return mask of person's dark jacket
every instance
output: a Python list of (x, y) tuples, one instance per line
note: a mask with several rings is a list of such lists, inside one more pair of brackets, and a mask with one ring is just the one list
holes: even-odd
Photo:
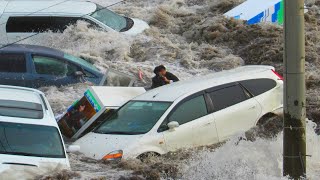
[[(164, 78), (158, 75), (156, 75), (156, 76), (152, 78), (152, 84), (151, 88), (156, 88), (167, 84), (164, 79)], [(171, 81), (176, 82), (180, 80), (173, 74), (169, 72), (168, 73), (167, 71), (165, 77), (169, 80), (173, 80)]]

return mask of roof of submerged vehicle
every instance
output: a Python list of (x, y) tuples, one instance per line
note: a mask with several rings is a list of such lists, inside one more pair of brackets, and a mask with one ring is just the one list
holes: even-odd
[(30, 1), (32, 0), (28, 0), (24, 1), (1, 1), (0, 4), (0, 15), (2, 10), (5, 13), (33, 13), (29, 15), (33, 15), (42, 14), (52, 13), (61, 14), (65, 14), (84, 15), (89, 14), (95, 11), (97, 7), (96, 3), (85, 1), (78, 1), (72, 0), (68, 1), (64, 0), (54, 0), (50, 1), (46, 0), (39, 0), (41, 1), (36, 0)]
[(255, 65), (251, 65), (249, 66), (244, 66), (233, 69), (210, 74), (205, 76), (201, 76), (183, 81), (176, 82), (169, 85), (166, 85), (149, 91), (133, 99), (139, 101), (157, 101), (172, 102), (184, 95), (188, 93), (194, 93), (216, 86), (229, 83), (243, 80), (248, 79), (252, 79), (256, 78), (259, 73), (270, 70), (275, 68), (271, 66)]
[(0, 85), (0, 100), (11, 100), (28, 102), (42, 104), (41, 100), (39, 97), (39, 92), (36, 90), (31, 89), (27, 88), (18, 87), (10, 86), (6, 86)]
[[(9, 107), (13, 108), (15, 107), (9, 104), (3, 104), (3, 102), (9, 102), (14, 101), (12, 102), (22, 103), (21, 109), (22, 108), (29, 103), (31, 104), (29, 105), (36, 105), (33, 107), (28, 107), (28, 109), (36, 108), (34, 109), (37, 110), (42, 110), (42, 111), (48, 107), (48, 105), (40, 96), (40, 95), (44, 95), (42, 92), (35, 89), (13, 86), (0, 85), (0, 106), (4, 107)], [(44, 113), (43, 118), (39, 119), (30, 118), (12, 117), (13, 116), (0, 115), (0, 121), (16, 123), (22, 123), (31, 124), (46, 125), (53, 126), (57, 127), (57, 124), (53, 116), (53, 114)], [(39, 107), (37, 107), (38, 104)]]
[(25, 52), (34, 53), (39, 53), (51, 55), (61, 57), (63, 57), (64, 53), (61, 51), (55, 49), (42, 46), (33, 45), (21, 44), (15, 44), (8, 46), (1, 49), (0, 48), (0, 53), (3, 52), (20, 52), (27, 53)]

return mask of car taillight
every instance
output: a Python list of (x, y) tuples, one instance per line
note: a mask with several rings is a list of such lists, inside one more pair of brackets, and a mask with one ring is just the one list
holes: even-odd
[(278, 78), (278, 80), (283, 80), (283, 77), (278, 73), (276, 71), (272, 69), (272, 71)]

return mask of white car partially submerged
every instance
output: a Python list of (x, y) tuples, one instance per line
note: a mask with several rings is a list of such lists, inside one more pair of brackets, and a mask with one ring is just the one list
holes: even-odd
[(70, 25), (74, 24), (78, 21), (83, 21), (88, 23), (89, 27), (101, 29), (107, 31), (120, 32), (129, 35), (136, 35), (141, 33), (150, 26), (146, 22), (139, 19), (122, 16), (104, 7), (89, 1), (61, 0), (43, 0), (35, 1), (27, 0), (25, 1), (0, 1), (0, 35), (3, 35), (4, 40), (8, 38), (9, 42), (13, 42), (33, 35), (39, 33), (44, 33), (49, 31), (54, 32), (62, 32)]
[(105, 118), (104, 122), (93, 131), (76, 141), (75, 144), (81, 147), (81, 152), (92, 158), (110, 160), (134, 158), (148, 154), (163, 154), (183, 148), (188, 148), (209, 145), (224, 141), (237, 133), (244, 132), (257, 125), (264, 115), (277, 114), (282, 113), (283, 101), (283, 84), (282, 77), (275, 72), (273, 67), (269, 66), (245, 66), (231, 70), (215, 73), (210, 75), (182, 81), (151, 90), (135, 98), (127, 103), (110, 116)]
[(60, 131), (54, 118), (54, 116), (50, 106), (43, 93), (37, 90), (26, 88), (0, 85), (0, 180), (2, 174), (8, 171), (20, 169), (27, 171), (27, 170), (36, 169), (45, 166), (66, 168), (66, 169), (70, 168), (69, 162), (62, 139)]

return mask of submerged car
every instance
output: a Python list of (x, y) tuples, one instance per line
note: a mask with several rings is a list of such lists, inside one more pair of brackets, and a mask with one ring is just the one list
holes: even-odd
[(6, 34), (10, 43), (27, 37), (37, 33), (43, 33), (48, 31), (53, 32), (62, 32), (70, 25), (74, 24), (79, 20), (87, 22), (90, 27), (101, 29), (105, 31), (115, 31), (131, 35), (136, 35), (142, 32), (150, 26), (147, 23), (141, 20), (127, 17), (119, 15), (108, 9), (92, 2), (68, 0), (69, 1), (62, 0), (44, 1), (46, 0), (36, 1), (26, 0), (28, 1), (0, 1), (0, 21), (1, 25), (0, 34)]
[[(113, 86), (132, 86), (134, 82), (134, 78), (115, 71), (109, 70), (106, 75), (102, 74), (97, 68), (88, 62), (82, 59), (52, 48), (40, 46), (19, 44), (16, 44), (0, 49), (0, 84), (5, 85), (10, 85), (28, 87), (36, 88), (44, 86), (59, 86), (79, 83), (87, 81), (97, 85), (109, 85), (111, 81)], [(117, 84), (113, 81), (119, 82)]]
[(62, 166), (65, 168), (70, 168), (69, 162), (62, 137), (51, 108), (43, 93), (37, 90), (26, 88), (0, 85), (0, 180), (1, 178), (1, 173), (21, 167), (25, 170), (35, 168), (39, 168), (42, 166), (50, 165), (50, 167), (58, 166)]
[(282, 94), (283, 84), (282, 77), (275, 72), (273, 67), (269, 66), (245, 66), (232, 70), (219, 72), (213, 74), (175, 83), (151, 90), (131, 100), (108, 117), (95, 129), (75, 142), (74, 144), (81, 147), (81, 152), (92, 158), (109, 160), (135, 158), (150, 154), (163, 154), (183, 148), (188, 148), (209, 145), (224, 141), (237, 133), (244, 132), (257, 125), (263, 116), (273, 114), (278, 114), (282, 112), (283, 102), (283, 92)]

